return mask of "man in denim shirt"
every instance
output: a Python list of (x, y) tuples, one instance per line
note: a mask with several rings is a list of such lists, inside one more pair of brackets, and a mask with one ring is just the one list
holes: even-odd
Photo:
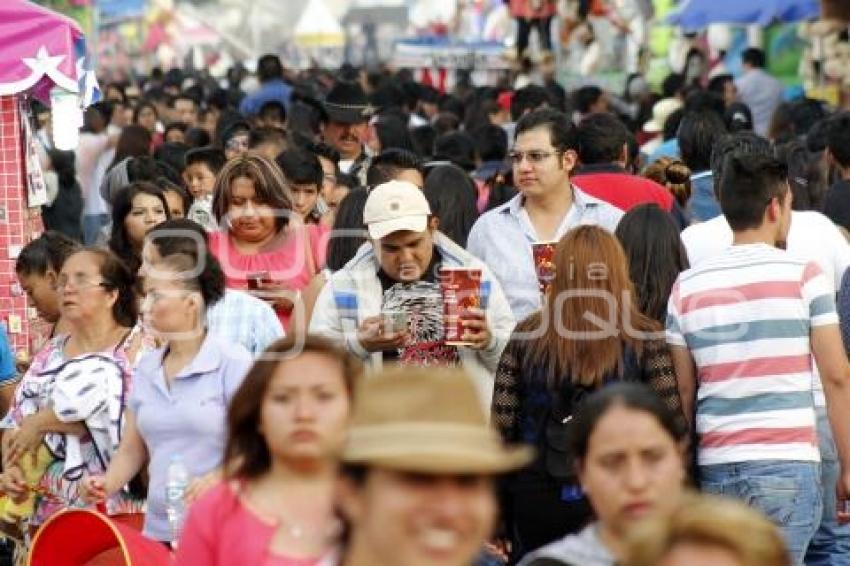
[(264, 104), (271, 102), (281, 103), (288, 111), (292, 89), (283, 79), (283, 68), (278, 55), (266, 54), (259, 59), (257, 67), (257, 77), (260, 83), (259, 89), (246, 96), (240, 103), (239, 112), (246, 116), (252, 116), (258, 113)]
[(766, 61), (765, 53), (760, 49), (751, 47), (745, 50), (742, 55), (742, 63), (743, 73), (735, 82), (741, 101), (748, 105), (752, 111), (755, 132), (763, 136), (767, 135), (771, 120), (778, 106), (783, 102), (784, 88), (781, 82), (765, 71)]
[(725, 135), (726, 129), (722, 119), (714, 111), (704, 110), (699, 112), (688, 113), (683, 119), (678, 135), (679, 144), (683, 161), (687, 164), (693, 173), (691, 178), (692, 186), (692, 195), (688, 205), (690, 216), (693, 221), (704, 222), (722, 214), (714, 192), (714, 181), (711, 169), (711, 160), (712, 150), (716, 142)]
[(481, 216), (470, 232), (467, 246), (472, 255), (483, 260), (494, 273), (506, 295), (517, 320), (521, 320), (539, 308), (541, 297), (531, 247), (532, 242), (558, 241), (570, 229), (583, 224), (598, 225), (613, 232), (623, 214), (620, 210), (583, 192), (571, 184), (571, 174), (577, 163), (577, 144), (575, 127), (566, 115), (553, 109), (541, 109), (526, 115), (517, 123), (514, 147), (510, 154), (515, 182), (519, 194), (503, 205)]

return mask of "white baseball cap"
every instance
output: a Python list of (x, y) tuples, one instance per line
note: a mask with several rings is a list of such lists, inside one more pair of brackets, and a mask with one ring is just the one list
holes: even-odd
[(427, 229), (428, 219), (431, 213), (428, 202), (421, 189), (412, 183), (394, 180), (376, 186), (369, 194), (364, 209), (364, 221), (367, 226), (370, 237), (376, 241), (392, 233), (400, 231), (423, 232)]
[(682, 102), (674, 98), (667, 98), (659, 101), (653, 106), (651, 119), (644, 125), (643, 130), (648, 133), (659, 133), (663, 131), (667, 119), (676, 111), (682, 107)]

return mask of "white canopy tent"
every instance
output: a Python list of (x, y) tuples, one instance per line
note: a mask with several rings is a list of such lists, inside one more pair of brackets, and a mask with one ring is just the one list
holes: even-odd
[(329, 8), (324, 0), (310, 0), (307, 6), (301, 15), (294, 29), (293, 37), (296, 45), (303, 47), (343, 47), (345, 43), (345, 34), (337, 18)]

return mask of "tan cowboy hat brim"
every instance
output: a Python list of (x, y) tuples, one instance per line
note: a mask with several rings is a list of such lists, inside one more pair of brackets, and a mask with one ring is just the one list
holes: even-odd
[(351, 429), (342, 460), (350, 464), (362, 464), (389, 469), (432, 474), (499, 474), (519, 469), (531, 462), (535, 453), (530, 446), (504, 447), (495, 431), (483, 427), (449, 423), (400, 423), (355, 427)]

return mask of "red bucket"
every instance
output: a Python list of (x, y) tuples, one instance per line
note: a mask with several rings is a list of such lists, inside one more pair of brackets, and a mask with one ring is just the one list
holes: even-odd
[(37, 532), (33, 540), (26, 566), (167, 566), (171, 564), (171, 554), (162, 543), (146, 538), (138, 531), (127, 525), (119, 523), (96, 511), (83, 509), (69, 509), (57, 513), (48, 519)]

